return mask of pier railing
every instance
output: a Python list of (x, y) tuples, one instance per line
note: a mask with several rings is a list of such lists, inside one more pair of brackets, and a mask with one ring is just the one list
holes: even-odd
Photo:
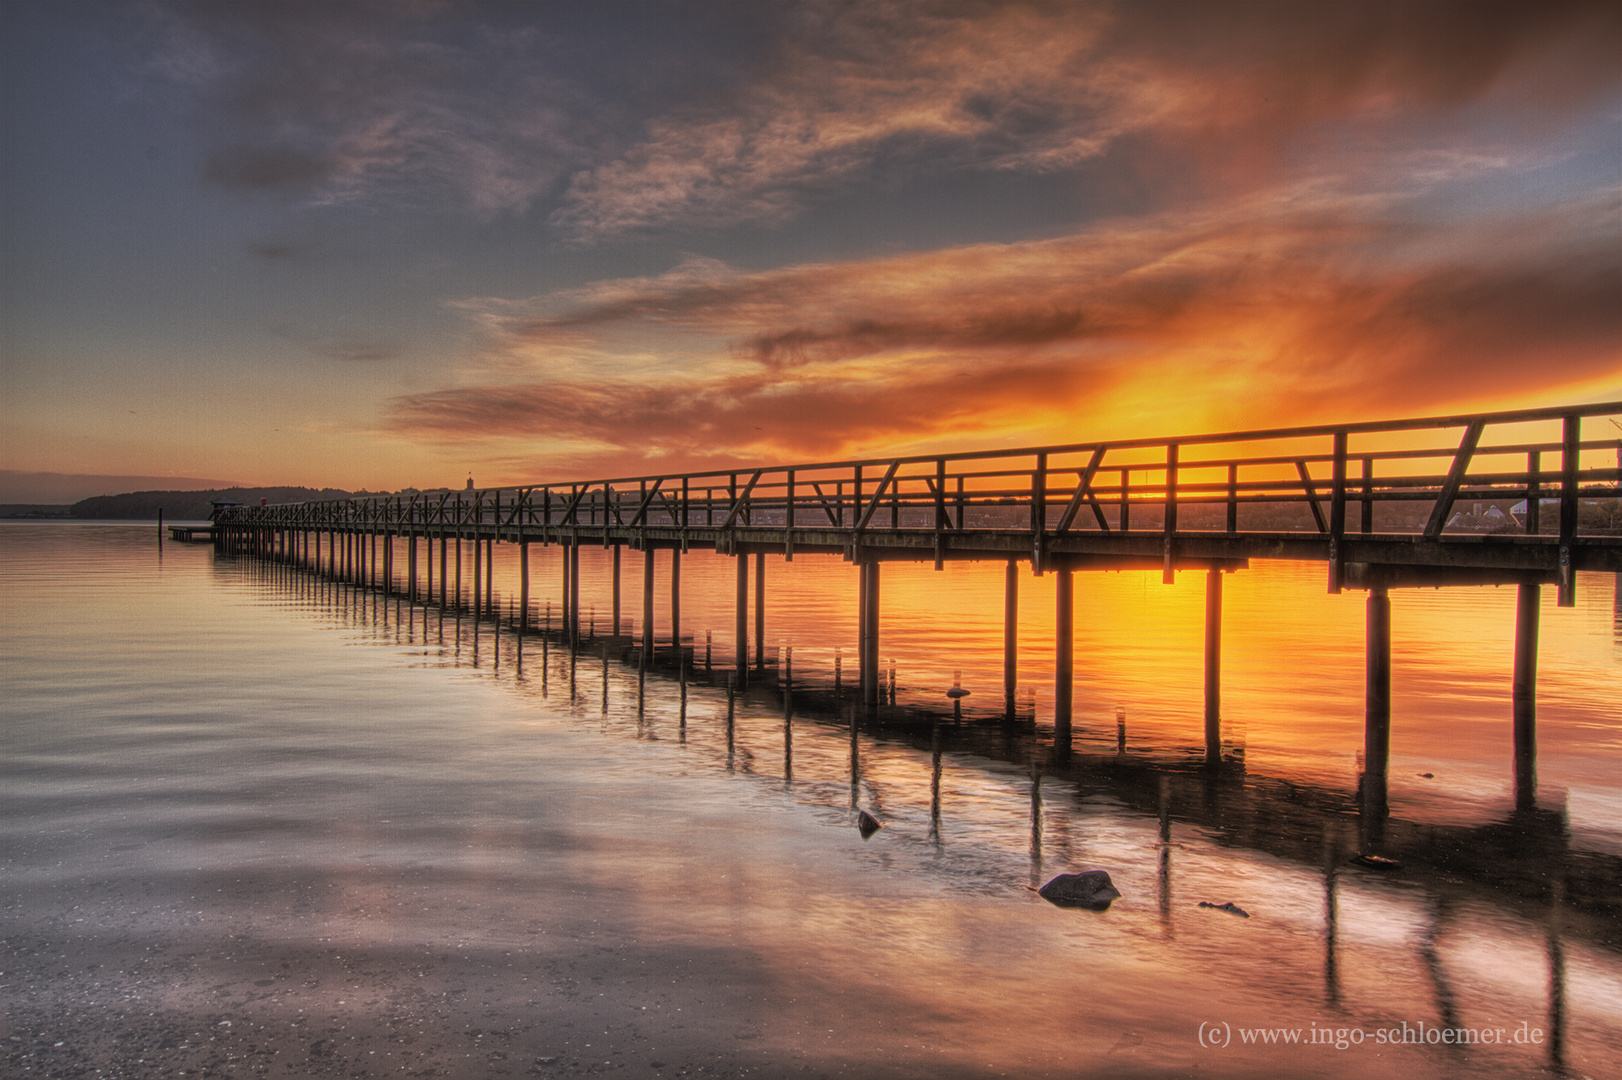
[(226, 510), (220, 522), (252, 528), (326, 530), (482, 537), (520, 542), (703, 546), (735, 552), (767, 545), (844, 551), (847, 557), (1028, 557), (1039, 572), (1054, 557), (1159, 555), (1169, 575), (1179, 559), (1269, 557), (1329, 559), (1335, 588), (1346, 561), (1546, 568), (1622, 568), (1622, 401), (1586, 405), (1392, 421), (757, 467), (465, 490), (443, 490)]

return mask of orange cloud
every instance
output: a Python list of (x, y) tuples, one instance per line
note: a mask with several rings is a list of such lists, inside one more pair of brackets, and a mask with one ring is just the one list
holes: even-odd
[(1453, 229), (1417, 227), (1390, 206), (1326, 192), (1294, 191), (1205, 213), (1116, 223), (1062, 239), (737, 274), (711, 262), (688, 264), (662, 277), (614, 281), (529, 303), (466, 303), (490, 336), (478, 369), (460, 386), (396, 399), (390, 427), (452, 440), (523, 436), (589, 447), (582, 466), (598, 455), (675, 459), (840, 457), (877, 450), (1144, 434), (1145, 411), (1168, 434), (1172, 425), (1243, 426), (1424, 411), (1469, 400), (1622, 379), (1622, 275), (1615, 246), (1618, 212), (1611, 201), (1577, 203), (1539, 217), (1484, 223), (1463, 239)]

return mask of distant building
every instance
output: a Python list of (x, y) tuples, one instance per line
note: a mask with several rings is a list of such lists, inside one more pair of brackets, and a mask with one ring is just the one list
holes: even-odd
[(227, 508), (238, 507), (246, 505), (240, 501), (224, 497), (213, 499), (210, 504), (213, 508), (210, 514), (210, 521), (217, 519), (221, 512)]

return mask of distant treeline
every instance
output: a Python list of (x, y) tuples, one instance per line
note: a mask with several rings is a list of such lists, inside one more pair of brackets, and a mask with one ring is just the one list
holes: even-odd
[(352, 497), (352, 492), (331, 488), (315, 489), (304, 487), (267, 487), (263, 488), (236, 488), (196, 491), (146, 491), (84, 499), (67, 508), (72, 517), (82, 519), (122, 519), (155, 520), (160, 512), (167, 521), (207, 520), (212, 512), (212, 500), (224, 497), (249, 505), (258, 505), (261, 499), (276, 504)]

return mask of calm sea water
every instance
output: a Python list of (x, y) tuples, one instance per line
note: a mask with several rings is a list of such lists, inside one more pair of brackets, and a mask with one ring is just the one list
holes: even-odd
[[(610, 555), (587, 549), (582, 566), (583, 618), (598, 631), (579, 654), (492, 625), (195, 546), (158, 543), (150, 525), (0, 525), (0, 622), (6, 1071), (14, 1075), (491, 1075), (1257, 1076), (1612, 1074), (1622, 1054), (1622, 707), (1622, 614), (1611, 575), (1582, 575), (1576, 609), (1543, 606), (1537, 806), (1515, 806), (1508, 703), (1515, 590), (1463, 589), (1393, 595), (1392, 871), (1360, 867), (1356, 792), (1362, 736), (1362, 594), (1326, 595), (1320, 568), (1263, 563), (1225, 580), (1223, 772), (1200, 771), (1204, 575), (1077, 575), (1077, 753), (1068, 765), (1050, 761), (1053, 578), (1021, 577), (1021, 722), (1001, 724), (1002, 567), (884, 567), (882, 656), (898, 687), (891, 723), (855, 723), (832, 695), (836, 657), (854, 674), (856, 572), (830, 557), (767, 560), (766, 671), (734, 705), (702, 669), (730, 666), (734, 562), (694, 551), (682, 560), (682, 635), (697, 660), (686, 694), (663, 669), (639, 678), (624, 640), (611, 639)], [(1030, 891), (1056, 873), (1105, 868), (1123, 895), (1105, 912), (1055, 908)], [(531, 550), (532, 618), (555, 626), (561, 573), (556, 551)], [(626, 554), (620, 616), (640, 632), (641, 556)], [(669, 640), (669, 553), (655, 559), (655, 633)], [(1482, 1045), (1392, 1043), (1446, 1028), (1488, 1033)], [(517, 592), (517, 559), (501, 550), (495, 573), (503, 612)], [(957, 682), (972, 692), (956, 717), (943, 692)], [(864, 842), (856, 807), (886, 822)]]

